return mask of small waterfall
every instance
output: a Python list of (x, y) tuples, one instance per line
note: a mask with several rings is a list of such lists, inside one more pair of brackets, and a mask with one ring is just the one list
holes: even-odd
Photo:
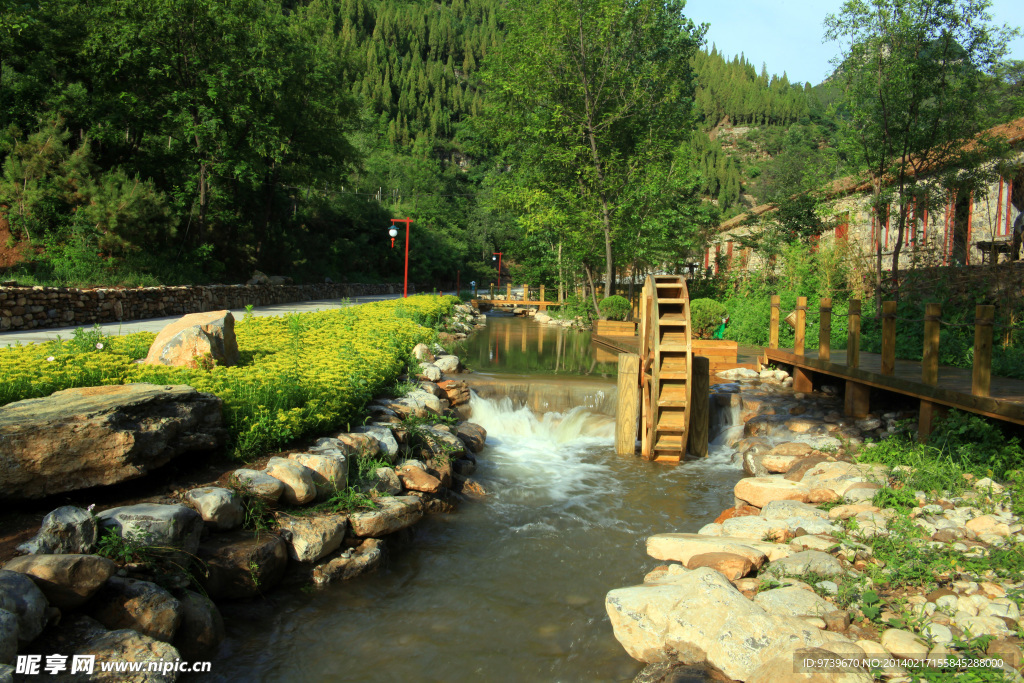
[(527, 405), (513, 403), (512, 398), (492, 399), (482, 398), (474, 391), (471, 396), (470, 407), (473, 421), (486, 429), (489, 436), (539, 440), (549, 444), (566, 444), (579, 440), (609, 442), (614, 439), (615, 428), (614, 419), (610, 416), (594, 412), (586, 406), (576, 406), (563, 413), (553, 411), (543, 413), (540, 417)]
[(733, 446), (742, 436), (744, 425), (741, 418), (742, 406), (738, 394), (722, 393), (710, 393), (708, 397), (709, 405), (709, 455), (719, 456), (732, 458), (735, 453)]
[(482, 398), (498, 400), (509, 398), (513, 404), (525, 406), (537, 413), (567, 412), (576, 407), (585, 408), (594, 412), (614, 417), (616, 405), (616, 387), (614, 383), (589, 380), (580, 380), (541, 376), (496, 378), (477, 375), (466, 377), (467, 384)]

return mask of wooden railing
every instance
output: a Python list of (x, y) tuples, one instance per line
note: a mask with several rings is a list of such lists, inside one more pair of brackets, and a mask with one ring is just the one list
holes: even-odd
[[(991, 305), (978, 305), (975, 312), (974, 329), (975, 333), (971, 390), (973, 396), (990, 397), (992, 375), (993, 329), (995, 307)], [(924, 320), (902, 322), (924, 322), (924, 338), (921, 383), (935, 387), (938, 379), (939, 342), (941, 319), (941, 304), (927, 304)], [(887, 301), (882, 304), (881, 363), (880, 374), (892, 376), (895, 372), (897, 323), (897, 302)], [(862, 307), (860, 300), (851, 300), (849, 304), (846, 355), (846, 367), (859, 368)], [(819, 305), (819, 336), (818, 359), (831, 363), (831, 298), (822, 298)], [(798, 297), (795, 312), (794, 339), (794, 354), (804, 356), (805, 350), (807, 297)], [(779, 349), (780, 296), (771, 297), (769, 349)]]

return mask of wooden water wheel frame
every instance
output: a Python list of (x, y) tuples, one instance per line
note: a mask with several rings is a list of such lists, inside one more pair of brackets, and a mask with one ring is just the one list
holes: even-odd
[(647, 278), (641, 294), (639, 335), (640, 339), (641, 430), (641, 454), (645, 459), (666, 462), (680, 462), (686, 453), (690, 419), (693, 357), (689, 297), (685, 279), (678, 275), (654, 275)]

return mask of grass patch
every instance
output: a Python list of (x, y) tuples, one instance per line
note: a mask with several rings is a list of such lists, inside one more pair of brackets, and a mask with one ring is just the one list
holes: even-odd
[(330, 311), (298, 314), (285, 317), (247, 317), (235, 326), (242, 362), (236, 367), (177, 368), (136, 364), (156, 335), (148, 333), (93, 339), (95, 331), (78, 333), (73, 340), (0, 349), (0, 404), (47, 395), (65, 388), (145, 382), (172, 385), (187, 385), (223, 398), (232, 455), (241, 458), (255, 457), (281, 447), (295, 439), (356, 423), (370, 398), (395, 383), (414, 344), (433, 342), (437, 334), (417, 322), (435, 320), (450, 312), (456, 297), (417, 296)]

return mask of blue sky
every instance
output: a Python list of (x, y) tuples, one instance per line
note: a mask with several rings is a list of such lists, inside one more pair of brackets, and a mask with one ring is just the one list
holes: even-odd
[[(707, 36), (708, 46), (715, 42), (719, 51), (731, 56), (743, 52), (759, 71), (763, 61), (771, 73), (781, 74), (785, 70), (791, 82), (820, 83), (831, 71), (830, 60), (840, 52), (838, 43), (822, 43), (824, 17), (828, 14), (838, 12), (843, 0), (687, 0), (685, 14), (696, 22), (711, 24)], [(1019, 26), (1024, 19), (1019, 0), (993, 0), (990, 10), (995, 23)], [(1017, 38), (1011, 45), (1011, 57), (1024, 60), (1024, 38)]]

